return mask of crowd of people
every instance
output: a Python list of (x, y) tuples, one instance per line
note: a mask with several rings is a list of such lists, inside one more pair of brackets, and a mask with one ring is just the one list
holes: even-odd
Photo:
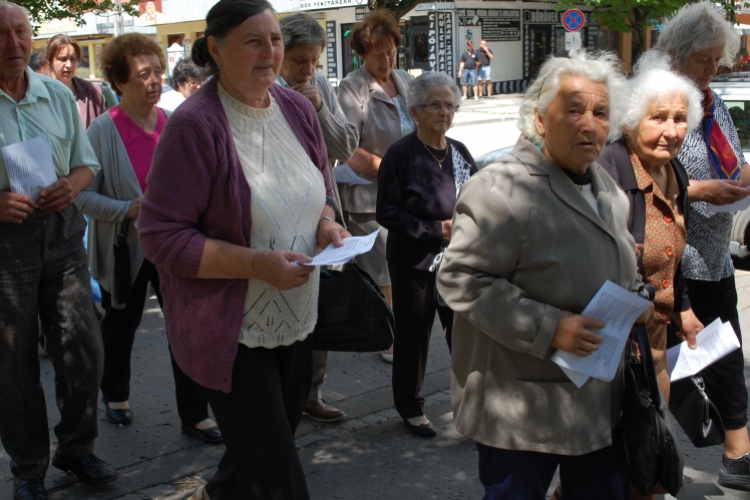
[[(312, 350), (320, 279), (319, 267), (303, 266), (322, 248), (380, 230), (373, 250), (356, 258), (393, 307), (395, 343), (380, 356), (392, 365), (393, 401), (406, 428), (419, 438), (436, 436), (421, 395), (432, 327), (437, 312), (451, 356), (451, 396), (456, 429), (476, 442), (485, 499), (544, 499), (556, 469), (561, 470), (557, 498), (652, 498), (632, 488), (622, 461), (622, 380), (590, 380), (578, 388), (550, 358), (555, 349), (587, 357), (599, 350), (601, 321), (580, 314), (606, 280), (631, 291), (649, 283), (655, 290), (654, 305), (638, 319), (647, 326), (661, 394), (670, 399), (666, 348), (683, 341), (695, 348), (697, 334), (716, 317), (731, 323), (741, 343), (734, 270), (728, 251), (732, 214), (709, 211), (708, 204), (730, 204), (749, 195), (750, 174), (726, 105), (708, 86), (720, 66), (730, 65), (740, 47), (734, 29), (708, 1), (686, 5), (663, 23), (657, 48), (644, 54), (627, 80), (614, 54), (578, 52), (548, 59), (524, 95), (518, 125), (521, 133), (512, 153), (479, 172), (467, 146), (446, 136), (476, 68), (488, 68), (494, 56), (484, 42), (461, 57), (464, 91), (446, 73), (426, 72), (416, 78), (395, 67), (402, 36), (394, 17), (374, 10), (351, 30), (351, 46), (365, 63), (334, 88), (316, 66), (328, 40), (318, 21), (303, 12), (279, 20), (268, 0), (219, 0), (207, 14), (205, 34), (173, 71), (174, 96), (161, 93), (166, 62), (160, 46), (140, 33), (119, 35), (103, 53), (104, 86), (75, 77), (82, 50), (72, 37), (54, 36), (44, 51), (31, 51), (32, 28), (23, 8), (0, 2), (0, 107), (8, 118), (0, 123), (0, 146), (42, 137), (50, 146), (57, 180), (34, 196), (11, 191), (7, 170), (0, 167), (0, 394), (0, 438), (11, 460), (15, 500), (44, 500), (50, 445), (37, 349), (40, 331), (55, 371), (56, 400), (61, 415), (52, 465), (94, 485), (115, 481), (118, 472), (94, 453), (99, 390), (108, 422), (125, 426), (139, 417), (130, 400), (130, 356), (150, 286), (164, 314), (182, 432), (227, 447), (214, 476), (191, 496), (195, 500), (310, 499), (293, 437), (303, 415), (321, 422), (341, 421), (347, 415), (322, 399), (328, 353)], [(730, 488), (749, 489), (750, 443), (741, 348), (702, 371), (707, 393), (720, 412), (726, 433), (719, 483)], [(344, 162), (368, 184), (336, 184), (333, 166)], [(91, 276), (101, 285), (101, 319), (92, 305)]]

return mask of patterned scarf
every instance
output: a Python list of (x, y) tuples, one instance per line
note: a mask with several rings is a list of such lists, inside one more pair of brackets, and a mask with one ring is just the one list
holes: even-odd
[(714, 117), (715, 107), (713, 93), (709, 87), (704, 92), (704, 115), (703, 122), (704, 140), (707, 146), (709, 161), (717, 173), (720, 179), (737, 179), (739, 175), (740, 170), (737, 158), (727, 139), (721, 130), (718, 123)]

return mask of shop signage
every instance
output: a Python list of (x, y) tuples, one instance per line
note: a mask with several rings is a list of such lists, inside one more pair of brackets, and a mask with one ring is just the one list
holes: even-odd
[(523, 11), (524, 24), (561, 24), (560, 18), (562, 13), (554, 10), (533, 10), (527, 9)]
[(337, 79), (336, 50), (336, 21), (327, 21), (326, 24), (327, 48), (326, 46), (327, 56), (327, 64), (328, 78)]
[(369, 11), (370, 10), (366, 7), (359, 7), (355, 8), (355, 19), (357, 22), (362, 21)]
[(582, 11), (575, 9), (569, 9), (563, 14), (562, 21), (563, 25), (566, 30), (570, 32), (574, 32), (578, 31), (582, 29), (585, 23), (585, 17)]
[(52, 20), (41, 23), (38, 28), (38, 35), (46, 35), (70, 32), (74, 32), (78, 30), (75, 20), (71, 19), (63, 19), (61, 20)]
[(483, 17), (480, 19), (482, 38), (489, 42), (496, 41), (521, 41), (521, 29), (520, 10), (489, 10), (487, 14), (497, 13), (500, 15)]
[(439, 1), (437, 2), (419, 3), (414, 10), (419, 11), (442, 10), (455, 10), (455, 2), (447, 1)]
[(428, 59), (431, 71), (439, 71), (444, 72), (451, 76), (454, 76), (453, 36), (453, 17), (451, 12), (430, 12), (428, 15), (429, 24), (428, 39), (428, 44), (429, 50)]
[(366, 0), (300, 0), (300, 10), (313, 10), (333, 8), (355, 7), (361, 5), (366, 5)]

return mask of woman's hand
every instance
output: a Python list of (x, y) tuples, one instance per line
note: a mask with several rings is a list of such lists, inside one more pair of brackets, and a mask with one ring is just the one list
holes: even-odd
[(606, 323), (596, 319), (571, 313), (563, 310), (555, 333), (551, 343), (552, 347), (583, 357), (587, 356), (599, 349), (599, 345), (603, 341), (602, 337), (590, 330), (597, 330), (605, 327)]
[(260, 251), (254, 255), (252, 266), (252, 276), (261, 280), (282, 291), (288, 290), (299, 287), (308, 282), (310, 274), (315, 270), (315, 266), (306, 266), (293, 264), (295, 261), (304, 262), (310, 262), (310, 258), (303, 254), (279, 250), (272, 250), (268, 251)]
[(131, 201), (128, 209), (127, 216), (128, 219), (136, 220), (139, 214), (142, 197), (141, 196)]
[(750, 194), (750, 189), (741, 186), (742, 181), (738, 180), (720, 180), (715, 179), (701, 181), (691, 180), (688, 189), (688, 202), (703, 201), (715, 205), (724, 205), (733, 203), (743, 199)]
[(673, 314), (673, 319), (679, 330), (676, 334), (681, 340), (689, 342), (688, 343), (689, 348), (694, 349), (698, 348), (696, 339), (697, 335), (704, 327), (701, 321), (697, 318), (692, 309), (687, 309), (689, 310)]
[(441, 222), (442, 236), (443, 241), (448, 242), (450, 241), (452, 233), (452, 220), (450, 219)]
[(343, 244), (343, 239), (353, 236), (345, 228), (336, 222), (325, 219), (321, 219), (319, 222), (316, 240), (321, 249), (325, 249), (331, 242), (337, 247), (341, 247)]

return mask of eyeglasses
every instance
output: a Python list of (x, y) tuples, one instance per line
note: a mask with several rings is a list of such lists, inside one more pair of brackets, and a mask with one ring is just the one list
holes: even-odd
[(459, 105), (451, 102), (444, 103), (435, 101), (428, 104), (424, 104), (419, 106), (419, 108), (427, 107), (432, 112), (437, 113), (444, 109), (449, 113), (453, 113), (459, 109)]

